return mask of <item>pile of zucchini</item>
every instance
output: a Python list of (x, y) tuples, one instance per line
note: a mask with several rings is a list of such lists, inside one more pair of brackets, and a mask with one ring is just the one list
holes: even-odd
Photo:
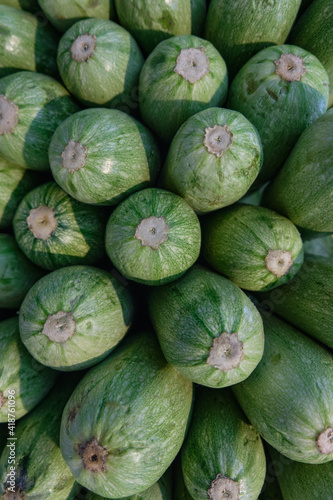
[(333, 1), (325, 0), (0, 0), (0, 497), (4, 500), (333, 500)]

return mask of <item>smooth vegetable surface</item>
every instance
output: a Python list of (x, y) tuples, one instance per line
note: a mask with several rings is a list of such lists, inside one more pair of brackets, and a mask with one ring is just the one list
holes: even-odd
[(20, 309), (20, 330), (21, 338), (26, 347), (35, 358), (43, 364), (59, 370), (69, 371), (82, 369), (95, 364), (107, 356), (125, 335), (131, 323), (133, 312), (132, 298), (129, 290), (116, 279), (112, 274), (100, 269), (88, 266), (71, 266), (60, 269), (49, 274), (37, 282), (29, 291)]
[(185, 436), (192, 402), (192, 383), (184, 378), (179, 372), (166, 362), (153, 335), (149, 333), (135, 335), (121, 346), (104, 361), (87, 373), (77, 387), (67, 403), (63, 414), (60, 438), (60, 443), (63, 456), (77, 481), (99, 495), (116, 498), (135, 494), (152, 486), (162, 475), (177, 455)]
[(248, 377), (258, 364), (263, 354), (264, 342), (263, 328), (260, 314), (247, 296), (233, 283), (225, 278), (203, 268), (192, 267), (186, 274), (175, 282), (152, 290), (149, 296), (150, 315), (163, 352), (167, 360), (185, 376), (194, 382), (210, 387), (219, 388), (235, 384)]
[(163, 184), (165, 188), (177, 193), (185, 199), (194, 210), (200, 213), (209, 212), (231, 204), (240, 199), (247, 191), (256, 178), (262, 165), (263, 157), (261, 141), (258, 133), (251, 123), (242, 115), (238, 112), (219, 108), (209, 108), (189, 118), (179, 129), (170, 146), (163, 173)]

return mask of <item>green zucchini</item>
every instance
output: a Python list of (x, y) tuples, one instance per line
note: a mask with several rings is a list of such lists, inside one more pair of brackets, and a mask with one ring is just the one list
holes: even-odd
[(248, 500), (257, 500), (259, 494), (264, 483), (266, 468), (266, 462), (264, 450), (259, 434), (248, 421), (229, 390), (218, 391), (200, 387), (196, 391), (193, 415), (187, 436), (181, 451), (182, 467), (186, 487), (194, 500), (218, 500), (226, 498)]
[(237, 74), (230, 87), (228, 107), (242, 113), (257, 129), (262, 140), (264, 157), (263, 167), (258, 177), (258, 187), (276, 174), (286, 160), (296, 142), (304, 130), (315, 120), (325, 113), (328, 104), (329, 84), (327, 72), (319, 60), (313, 55), (304, 49), (291, 45), (281, 45), (263, 49), (250, 59)]
[(43, 270), (33, 264), (21, 251), (14, 237), (9, 234), (0, 234), (0, 308), (9, 309), (18, 309), (27, 293), (35, 282), (45, 274)]
[(319, 340), (333, 349), (333, 262), (331, 257), (312, 256), (308, 255), (300, 271), (291, 282), (277, 290), (260, 295), (261, 304), (266, 310), (274, 312), (293, 325)]
[(176, 134), (169, 149), (163, 172), (163, 186), (183, 197), (194, 210), (199, 213), (206, 213), (229, 205), (240, 199), (248, 190), (258, 175), (263, 159), (261, 140), (255, 127), (240, 113), (226, 109), (216, 108), (209, 108), (189, 118), (181, 127)]
[(267, 442), (285, 456), (298, 462), (318, 464), (333, 461), (333, 356), (316, 342), (289, 325), (267, 313), (263, 314), (265, 337), (265, 348), (263, 358), (252, 374), (244, 381), (233, 386), (233, 391), (249, 420)]
[(128, 105), (133, 99), (141, 70), (144, 60), (138, 45), (132, 36), (122, 27), (111, 21), (99, 19), (87, 19), (75, 23), (62, 37), (59, 43), (57, 60), (60, 75), (67, 89), (86, 106), (99, 106), (116, 108)]
[(10, 162), (0, 157), (0, 184), (1, 188), (0, 193), (0, 229), (2, 230), (11, 226), (14, 216), (17, 207), (24, 195), (33, 189), (38, 184), (37, 177), (33, 172), (25, 170)]
[(199, 256), (201, 240), (200, 223), (194, 211), (182, 198), (177, 195), (158, 188), (149, 188), (133, 194), (121, 203), (112, 213), (106, 227), (106, 251), (114, 266), (127, 278), (148, 285), (161, 285), (176, 279), (192, 266)]
[(71, 266), (62, 268), (47, 275), (36, 283), (29, 291), (21, 305), (19, 318), (21, 339), (30, 353), (40, 362), (45, 365), (63, 371), (79, 370), (96, 364), (110, 353), (125, 335), (131, 323), (133, 312), (132, 297), (129, 290), (109, 272), (89, 266)]
[(228, 77), (227, 68), (223, 58), (211, 43), (204, 39), (189, 35), (185, 35), (171, 38), (160, 43), (148, 57), (141, 71), (139, 83), (139, 101), (141, 114), (144, 122), (157, 135), (166, 142), (170, 142), (181, 125), (191, 116), (207, 108), (222, 106), (226, 98), (228, 86)]
[(263, 204), (287, 217), (293, 222), (302, 228), (319, 232), (333, 232), (333, 205), (331, 201), (333, 188), (333, 109), (330, 109), (304, 131), (292, 151), (283, 167), (275, 179), (268, 186), (263, 195)]
[(16, 72), (24, 70), (35, 71), (46, 74), (50, 76), (55, 76), (58, 74), (57, 61), (56, 63), (58, 39), (56, 32), (49, 26), (42, 24), (37, 17), (27, 12), (10, 7), (6, 5), (0, 5), (0, 78)]
[(75, 114), (61, 124), (57, 129), (51, 141), (49, 152), (50, 165), (54, 178), (63, 190), (79, 201), (90, 204), (111, 205), (116, 204), (133, 192), (149, 186), (155, 181), (160, 165), (160, 156), (158, 148), (152, 134), (140, 123), (123, 112), (117, 110), (101, 109), (97, 108), (85, 110)]
[[(56, 382), (57, 372), (42, 365), (33, 358), (24, 346), (20, 338), (19, 325), (18, 317), (12, 317), (0, 322), (0, 349), (1, 353), (0, 364), (0, 422), (13, 423), (13, 418), (18, 420), (32, 410), (46, 395)], [(9, 419), (9, 415), (14, 417)]]
[(104, 361), (92, 369), (86, 374), (72, 394), (63, 413), (60, 436), (60, 445), (63, 456), (74, 476), (79, 483), (100, 496), (116, 498), (133, 495), (151, 487), (163, 474), (177, 455), (185, 437), (192, 403), (192, 383), (183, 377), (179, 372), (166, 362), (159, 348), (156, 338), (151, 333), (139, 333), (126, 340)]
[(76, 0), (72, 1), (64, 0), (39, 0), (40, 6), (53, 26), (58, 30), (62, 32), (66, 31), (75, 23), (85, 18), (115, 19), (115, 11), (114, 0)]
[(5, 5), (26, 11), (34, 13), (40, 11), (40, 7), (38, 1), (39, 0), (0, 0), (0, 5)]
[(100, 208), (78, 202), (67, 194), (53, 181), (31, 190), (22, 200), (15, 214), (13, 225), (16, 239), (21, 249), (26, 256), (37, 265), (49, 270), (53, 270), (70, 265), (85, 264), (95, 264), (104, 254), (104, 243), (106, 220), (106, 216)]
[(303, 247), (302, 240), (297, 229), (291, 221), (266, 208), (243, 204), (237, 204), (208, 215), (202, 219), (202, 253), (207, 262), (218, 272), (225, 275), (243, 289), (262, 291), (277, 287), (291, 280), (299, 270), (303, 262)]
[(48, 149), (53, 134), (60, 123), (73, 113), (79, 110), (65, 88), (56, 80), (48, 76), (33, 72), (23, 71), (0, 79), (0, 154), (8, 160), (24, 168), (29, 168), (33, 170), (49, 170)]
[(239, 69), (253, 56), (261, 50), (272, 45), (279, 45), (284, 43), (294, 22), (302, 0), (281, 0), (277, 1), (257, 0), (212, 0), (209, 7), (206, 23), (205, 36), (218, 49), (225, 59), (231, 76), (235, 76)]
[(181, 463), (180, 453), (173, 464), (174, 475), (173, 492), (173, 500), (193, 500), (193, 499), (186, 488), (183, 475)]
[(80, 487), (72, 475), (61, 454), (59, 443), (59, 436), (62, 412), (65, 405), (78, 380), (67, 379), (58, 380), (57, 385), (38, 407), (21, 420), (11, 435), (16, 436), (9, 440), (6, 448), (0, 458), (0, 496), (5, 499), (30, 500), (34, 499), (75, 500)]
[(309, 51), (319, 59), (325, 68), (329, 76), (330, 88), (328, 107), (329, 109), (333, 104), (333, 54), (332, 50), (333, 40), (333, 10), (331, 0), (314, 0), (310, 6), (292, 30), (290, 38), (290, 42)]
[(283, 496), (283, 500), (313, 500), (317, 499), (324, 500), (333, 500), (333, 492), (332, 488), (333, 480), (333, 461), (323, 464), (316, 465), (310, 464), (306, 464), (289, 460), (271, 447), (269, 452), (274, 462), (278, 481), (280, 485)]
[(206, 0), (179, 0), (175, 1), (165, 0), (115, 0), (116, 8), (120, 23), (132, 34), (147, 55), (162, 41), (172, 36), (185, 35), (201, 35), (206, 15)]
[(248, 297), (233, 283), (225, 278), (203, 268), (192, 267), (185, 275), (175, 282), (153, 289), (149, 296), (150, 315), (164, 355), (169, 362), (186, 377), (199, 384), (215, 388), (225, 387), (239, 382), (247, 378), (257, 365), (262, 357), (264, 346), (263, 326), (259, 313)]

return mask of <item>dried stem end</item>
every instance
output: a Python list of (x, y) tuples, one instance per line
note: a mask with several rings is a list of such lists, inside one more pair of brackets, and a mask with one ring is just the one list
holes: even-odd
[(85, 444), (80, 446), (79, 451), (85, 469), (95, 473), (98, 472), (105, 472), (106, 468), (106, 460), (108, 453), (106, 449), (100, 445), (96, 438), (92, 438), (89, 442)]
[(18, 110), (19, 110), (18, 106), (8, 99), (7, 99), (5, 95), (0, 95), (0, 135), (11, 134), (13, 133), (15, 128), (17, 125), (19, 120), (18, 115)]
[(235, 481), (219, 473), (212, 482), (209, 490), (208, 491), (208, 495), (210, 500), (222, 500), (226, 499), (231, 500), (239, 500), (240, 491), (239, 484)]
[(41, 206), (35, 209), (31, 209), (29, 215), (26, 220), (30, 230), (33, 234), (35, 238), (46, 240), (53, 234), (57, 227), (58, 223), (53, 209), (46, 206)]
[(3, 500), (23, 500), (26, 498), (25, 497), (21, 489), (16, 486), (9, 486), (6, 488), (6, 492), (3, 497)]
[(157, 250), (160, 245), (164, 242), (168, 240), (168, 235), (169, 227), (166, 223), (164, 217), (151, 216), (151, 217), (141, 220), (140, 224), (136, 227), (136, 231), (134, 237), (142, 241), (142, 246), (150, 246), (153, 250)]
[(70, 49), (72, 55), (72, 59), (73, 59), (80, 63), (87, 62), (89, 58), (93, 56), (96, 48), (96, 36), (94, 35), (91, 36), (88, 32), (83, 35), (78, 36), (74, 41)]
[(73, 140), (69, 140), (69, 141), (63, 152), (61, 154), (63, 161), (62, 166), (68, 169), (70, 173), (77, 171), (81, 168), (84, 167), (88, 149), (79, 142), (74, 142)]
[(199, 49), (195, 48), (183, 49), (180, 51), (174, 71), (180, 75), (192, 84), (200, 80), (204, 76), (209, 73), (209, 58), (205, 55), (203, 46)]
[(306, 70), (304, 61), (302, 57), (291, 54), (282, 54), (278, 60), (274, 61), (276, 68), (275, 73), (279, 75), (283, 79), (290, 83), (290, 82), (295, 81), (301, 81), (302, 76), (306, 74)]
[(325, 454), (332, 454), (333, 452), (333, 427), (327, 427), (318, 437), (316, 441), (318, 449), (319, 449), (320, 453)]
[(229, 150), (233, 143), (233, 135), (230, 131), (228, 125), (221, 126), (217, 124), (212, 128), (206, 126), (205, 131), (204, 144), (210, 154), (213, 154), (220, 158), (223, 154), (223, 153)]
[(229, 370), (237, 368), (240, 364), (244, 357), (243, 344), (239, 339), (237, 333), (231, 333), (223, 332), (220, 336), (215, 338), (211, 347), (209, 355), (207, 359), (207, 363), (224, 372), (228, 372)]
[(0, 390), (0, 409), (5, 405), (8, 400), (8, 399), (4, 397), (3, 393)]
[(71, 312), (67, 313), (61, 311), (56, 312), (58, 313), (48, 316), (41, 333), (47, 336), (49, 340), (53, 342), (64, 343), (72, 337), (76, 333), (75, 326), (75, 321)]
[(293, 265), (292, 255), (290, 251), (278, 250), (269, 250), (267, 255), (265, 259), (267, 271), (268, 270), (278, 278), (282, 276), (287, 274)]

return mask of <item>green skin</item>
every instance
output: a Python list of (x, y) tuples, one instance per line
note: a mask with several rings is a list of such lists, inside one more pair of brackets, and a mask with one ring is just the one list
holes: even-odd
[(0, 95), (3, 95), (18, 107), (18, 122), (12, 133), (6, 133), (0, 136), (0, 155), (24, 168), (41, 171), (49, 170), (48, 149), (52, 136), (60, 123), (79, 109), (63, 86), (52, 78), (38, 73), (28, 72), (19, 72), (0, 79)]
[[(75, 114), (61, 124), (56, 131), (52, 139), (49, 150), (49, 158), (52, 172), (55, 179), (62, 189), (79, 201), (90, 204), (109, 205), (117, 204), (131, 193), (149, 186), (155, 181), (160, 165), (160, 154), (156, 143), (151, 133), (140, 123), (121, 111), (95, 108), (85, 110)], [(64, 161), (61, 155), (67, 146), (70, 140), (87, 148), (87, 152), (84, 166), (72, 172), (67, 168), (63, 166)]]
[(116, 8), (119, 20), (122, 26), (128, 30), (138, 42), (144, 53), (148, 55), (160, 42), (173, 36), (186, 35), (201, 35), (206, 14), (206, 0), (153, 0), (115, 0)]
[[(43, 364), (62, 371), (70, 371), (83, 369), (91, 366), (103, 359), (111, 352), (125, 335), (131, 323), (133, 312), (132, 298), (128, 289), (123, 285), (111, 274), (103, 270), (88, 266), (70, 266), (50, 273), (36, 283), (29, 291), (20, 309), (20, 329), (21, 339), (30, 353)], [(59, 329), (51, 340), (44, 330), (45, 324), (49, 317), (56, 314), (60, 311), (71, 314), (75, 324), (75, 333), (65, 341), (59, 336), (63, 331), (60, 323)]]
[(300, 271), (291, 282), (285, 285), (278, 290), (259, 296), (262, 306), (277, 314), (296, 327), (319, 340), (333, 349), (333, 304), (332, 300), (333, 290), (333, 262), (331, 257), (313, 256), (307, 256)]
[(56, 58), (57, 54), (58, 37), (57, 34), (50, 26), (44, 25), (38, 20), (38, 18), (27, 12), (3, 5), (0, 5), (0, 78), (22, 70), (36, 71), (42, 73), (55, 77), (58, 73)]
[[(175, 136), (171, 144), (163, 171), (163, 186), (183, 197), (188, 204), (198, 213), (206, 213), (232, 204), (241, 198), (247, 191), (256, 178), (261, 167), (263, 158), (260, 138), (256, 130), (244, 116), (237, 112), (219, 108), (210, 108), (190, 117), (181, 127)], [(212, 128), (216, 125), (228, 126), (232, 137), (233, 144), (220, 157), (209, 151), (205, 143), (205, 128)]]
[(325, 68), (328, 74), (330, 83), (330, 90), (328, 108), (333, 105), (333, 54), (331, 48), (333, 44), (333, 12), (332, 5), (330, 0), (315, 0), (297, 23), (291, 33), (290, 42), (307, 50), (316, 56), (321, 62)]
[[(0, 494), (3, 499), (32, 500), (36, 499), (45, 500), (50, 498), (57, 500), (74, 500), (80, 487), (75, 481), (61, 454), (59, 443), (59, 435), (62, 412), (65, 405), (78, 380), (65, 378), (61, 385), (53, 390), (36, 409), (19, 422), (14, 432), (16, 441), (8, 441), (8, 444), (15, 443), (15, 462), (11, 462), (10, 448), (6, 447), (0, 458)], [(11, 463), (15, 468), (15, 479), (11, 485), (7, 480), (7, 476), (10, 472)], [(16, 495), (10, 492), (9, 487), (14, 487)]]
[(193, 500), (193, 498), (189, 493), (186, 488), (182, 471), (181, 465), (180, 454), (176, 460), (175, 459), (174, 466), (174, 470), (173, 493), (173, 500)]
[[(60, 437), (61, 451), (74, 476), (79, 483), (99, 495), (114, 498), (133, 495), (150, 487), (156, 482), (171, 464), (182, 445), (186, 432), (192, 404), (192, 383), (183, 377), (179, 372), (166, 362), (159, 348), (156, 338), (151, 334), (138, 334), (122, 343), (120, 347), (105, 360), (86, 374), (68, 401), (63, 414)], [(94, 439), (104, 451), (101, 459), (99, 449), (97, 453), (97, 463), (87, 445)]]
[[(212, 44), (206, 40), (191, 35), (174, 37), (160, 43), (147, 59), (140, 74), (139, 91), (140, 110), (144, 121), (158, 136), (166, 142), (170, 142), (181, 125), (191, 116), (205, 109), (212, 107), (222, 106), (226, 98), (228, 83), (227, 67), (222, 57)], [(204, 47), (204, 53), (209, 61), (209, 71), (193, 84), (175, 71), (177, 60), (182, 49), (190, 48), (200, 49)]]
[(39, 0), (0, 0), (0, 5), (5, 5), (16, 8), (17, 9), (21, 9), (25, 11), (31, 12), (35, 12), (40, 11), (40, 7), (38, 1)]
[(320, 232), (333, 232), (333, 207), (331, 202), (333, 189), (333, 174), (332, 170), (333, 146), (333, 110), (332, 108), (306, 129), (303, 133), (293, 149), (282, 169), (272, 183), (266, 189), (263, 198), (263, 204), (287, 217), (293, 222), (303, 228)]
[[(276, 174), (286, 160), (296, 142), (305, 129), (325, 112), (327, 107), (329, 88), (327, 72), (317, 58), (303, 49), (290, 45), (281, 45), (264, 49), (249, 60), (241, 69), (231, 84), (228, 103), (228, 107), (240, 112), (257, 128), (263, 144), (264, 162), (256, 184), (258, 187)], [(303, 59), (306, 72), (299, 81), (288, 82), (275, 72), (277, 68), (274, 62), (280, 59), (282, 54), (292, 54)]]
[(11, 309), (18, 309), (27, 293), (35, 282), (42, 277), (44, 273), (40, 268), (35, 266), (21, 251), (14, 237), (8, 234), (0, 234), (0, 308)]
[(208, 11), (205, 29), (205, 38), (214, 44), (226, 61), (231, 77), (234, 77), (241, 67), (253, 56), (261, 50), (269, 46), (283, 44), (286, 40), (290, 30), (296, 18), (302, 0), (282, 0), (276, 2), (271, 0), (235, 0), (231, 2), (227, 0), (212, 0)]
[[(183, 199), (170, 192), (155, 188), (150, 188), (139, 192), (132, 195), (125, 200), (113, 211), (107, 224), (106, 233), (106, 252), (114, 265), (126, 278), (148, 285), (160, 285), (174, 280), (181, 276), (186, 270), (192, 266), (199, 256), (201, 240), (201, 233), (199, 221), (195, 213)], [(166, 223), (169, 227), (167, 234), (167, 240), (162, 242), (156, 249), (148, 245), (143, 245), (143, 241), (135, 237), (137, 229), (142, 220), (153, 216), (160, 218), (164, 217)]]
[[(105, 213), (100, 208), (80, 203), (68, 195), (54, 182), (49, 182), (28, 193), (21, 202), (16, 212), (13, 225), (16, 240), (27, 257), (37, 265), (48, 270), (53, 270), (70, 265), (87, 264), (95, 264), (104, 254), (104, 240), (106, 221)], [(52, 210), (57, 224), (55, 229), (47, 239), (35, 236), (33, 230), (29, 228), (28, 219), (32, 210), (38, 209), (40, 207), (47, 207)], [(46, 220), (41, 217), (41, 221)]]
[[(8, 413), (13, 414), (16, 420), (21, 418), (29, 412), (43, 399), (53, 386), (56, 380), (57, 372), (42, 365), (33, 358), (25, 348), (21, 341), (19, 331), (19, 322), (17, 317), (13, 317), (0, 322), (0, 347), (1, 351), (0, 368), (0, 391), (3, 397), (0, 406), (0, 422), (8, 422)], [(15, 413), (8, 409), (13, 407), (9, 403), (13, 396), (12, 391), (15, 391)]]
[(2, 230), (7, 228), (12, 225), (15, 212), (22, 198), (38, 184), (37, 175), (30, 171), (23, 169), (12, 163), (0, 157), (0, 184), (1, 188), (0, 193), (0, 229)]
[[(247, 378), (262, 358), (264, 347), (264, 337), (262, 321), (259, 313), (248, 297), (233, 283), (225, 278), (203, 268), (192, 267), (185, 275), (176, 282), (152, 290), (149, 297), (149, 303), (150, 315), (164, 355), (169, 363), (179, 370), (184, 376), (201, 385), (214, 388), (222, 388), (239, 382)], [(243, 351), (244, 357), (238, 367), (224, 371), (209, 364), (207, 360), (215, 338), (219, 337), (223, 332), (232, 333), (237, 332), (239, 340), (243, 343)]]
[(294, 500), (298, 499), (307, 500), (322, 499), (329, 500), (333, 500), (332, 483), (333, 485), (333, 461), (319, 465), (305, 464), (289, 460), (271, 447), (269, 451), (275, 465), (276, 473), (282, 492), (284, 500)]
[(68, 0), (39, 0), (40, 6), (53, 26), (58, 30), (64, 33), (66, 31), (75, 23), (85, 18), (115, 19), (115, 11), (114, 0), (73, 0), (69, 2)]
[[(237, 204), (210, 215), (202, 219), (202, 253), (207, 262), (218, 272), (225, 275), (243, 289), (254, 291), (265, 291), (279, 286), (291, 280), (299, 270), (303, 262), (304, 253), (302, 240), (298, 231), (294, 224), (284, 217), (266, 208), (243, 204)], [(283, 250), (290, 253), (293, 263), (281, 277), (279, 271), (275, 274), (266, 259), (269, 251)]]
[[(171, 471), (169, 468), (164, 475), (152, 486), (146, 490), (134, 495), (123, 497), (119, 500), (172, 500), (171, 491), (171, 485), (172, 487), (171, 478)], [(91, 492), (87, 492), (89, 493), (85, 496), (85, 500), (105, 500), (105, 498)]]
[[(59, 71), (65, 85), (71, 93), (87, 106), (101, 106), (113, 108), (125, 107), (132, 102), (136, 94), (135, 88), (138, 84), (139, 76), (144, 60), (138, 45), (132, 36), (123, 28), (114, 22), (100, 19), (89, 19), (80, 21), (74, 25), (64, 34), (59, 43), (57, 60)], [(72, 58), (71, 47), (73, 43), (78, 37), (87, 34), (91, 36), (96, 36), (96, 47), (93, 54), (87, 61), (79, 62)]]
[[(194, 410), (188, 434), (182, 448), (181, 454), (182, 468), (186, 487), (194, 500), (201, 500), (223, 498), (208, 493), (212, 483), (219, 473), (238, 483), (240, 490), (240, 500), (257, 500), (259, 494), (264, 482), (266, 469), (266, 460), (263, 446), (259, 434), (248, 421), (229, 390), (219, 391), (199, 387), (196, 391)], [(239, 498), (235, 496), (231, 498)]]
[(331, 235), (304, 242), (304, 250), (306, 255), (316, 255), (326, 257), (333, 257), (333, 235)]
[(333, 425), (333, 362), (332, 355), (315, 341), (300, 332), (286, 323), (268, 314), (263, 314), (265, 337), (265, 349), (263, 357), (257, 368), (245, 381), (233, 386), (233, 390), (242, 408), (252, 424), (266, 441), (284, 455), (293, 460), (305, 463), (319, 464), (333, 460), (333, 453), (321, 453), (317, 445), (316, 441), (320, 434)]

